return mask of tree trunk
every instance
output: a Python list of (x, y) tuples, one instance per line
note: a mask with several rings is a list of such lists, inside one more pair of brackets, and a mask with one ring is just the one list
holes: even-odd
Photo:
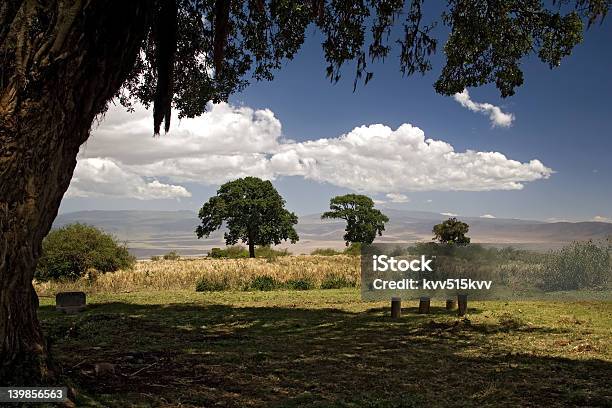
[(43, 238), (48, 232), (57, 213), (63, 195), (70, 183), (80, 145), (88, 138), (92, 122), (116, 93), (131, 70), (150, 21), (150, 4), (146, 0), (128, 1), (69, 0), (63, 1), (7, 0), (0, 7), (0, 52), (4, 58), (0, 66), (0, 385), (32, 385), (53, 382), (53, 371), (49, 364), (47, 350), (37, 316), (38, 300), (32, 281)]
[(252, 241), (249, 241), (248, 248), (249, 246), (249, 256), (250, 258), (254, 258), (256, 257), (255, 252), (255, 246)]

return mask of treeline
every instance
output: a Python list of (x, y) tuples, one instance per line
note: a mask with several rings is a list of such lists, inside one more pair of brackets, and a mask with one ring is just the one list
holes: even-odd
[(442, 279), (468, 277), (480, 279), (490, 279), (514, 290), (527, 289), (536, 289), (544, 291), (563, 291), (589, 289), (608, 289), (612, 284), (612, 274), (611, 243), (609, 239), (603, 242), (585, 241), (573, 242), (562, 248), (544, 253), (507, 247), (503, 248), (487, 247), (478, 244), (460, 245), (449, 245), (437, 243), (419, 243), (405, 247), (398, 246), (395, 250), (391, 250), (389, 254), (394, 256), (413, 255), (423, 255), (434, 259), (434, 275), (429, 278)]

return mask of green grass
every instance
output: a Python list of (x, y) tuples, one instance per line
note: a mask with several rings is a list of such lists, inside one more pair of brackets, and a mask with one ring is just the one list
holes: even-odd
[[(86, 312), (68, 316), (55, 311), (52, 298), (41, 298), (40, 319), (52, 342), (52, 351), (64, 374), (79, 390), (77, 406), (143, 407), (154, 406), (200, 407), (204, 406), (341, 407), (484, 406), (611, 406), (612, 350), (612, 302), (472, 302), (466, 319), (444, 310), (442, 301), (432, 302), (431, 315), (416, 315), (416, 300), (404, 305), (401, 319), (391, 320), (387, 304), (360, 302), (358, 289), (255, 292), (143, 292), (90, 295)], [(92, 372), (95, 362), (116, 363), (116, 374), (98, 377)]]

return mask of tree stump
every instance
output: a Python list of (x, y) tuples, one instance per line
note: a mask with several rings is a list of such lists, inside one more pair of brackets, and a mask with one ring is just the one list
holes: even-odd
[(65, 313), (70, 314), (80, 312), (86, 308), (86, 294), (83, 292), (61, 292), (56, 295), (56, 309)]
[(391, 304), (391, 317), (394, 318), (399, 318), (401, 315), (401, 298), (397, 297), (392, 297)]
[(430, 309), (430, 297), (421, 297), (419, 303), (419, 309), (418, 313), (421, 314), (428, 314)]
[(467, 295), (460, 295), (462, 294), (458, 295), (458, 316), (463, 316), (466, 314), (467, 310)]
[(454, 310), (454, 309), (456, 306), (456, 301), (453, 299), (447, 299), (446, 302), (446, 310)]

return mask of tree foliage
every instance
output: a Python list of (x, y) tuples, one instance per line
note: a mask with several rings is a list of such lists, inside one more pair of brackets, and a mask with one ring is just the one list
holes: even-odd
[(42, 255), (38, 262), (35, 277), (40, 281), (63, 279), (77, 279), (85, 274), (88, 269), (94, 269), (100, 272), (111, 272), (121, 269), (132, 267), (135, 261), (134, 257), (130, 255), (126, 246), (118, 243), (114, 237), (92, 226), (75, 223), (50, 232), (44, 240), (42, 247)]
[(297, 216), (284, 208), (285, 202), (270, 181), (265, 181), (255, 177), (245, 177), (224, 184), (217, 190), (217, 195), (210, 198), (199, 211), (199, 216), (201, 223), (196, 230), (198, 238), (207, 237), (214, 231), (220, 228), (225, 221), (228, 230), (224, 236), (227, 245), (233, 245), (241, 241), (248, 245), (250, 258), (255, 256), (255, 245), (264, 246), (274, 244), (278, 245), (284, 240), (288, 240), (292, 243), (298, 242), (299, 238), (293, 226), (297, 223)]
[[(435, 86), (437, 93), (451, 95), (466, 88), (494, 83), (503, 97), (512, 95), (523, 82), (522, 62), (527, 55), (534, 54), (553, 69), (583, 40), (584, 27), (603, 20), (610, 6), (610, 0), (558, 0), (546, 3), (536, 0), (450, 0), (440, 16), (424, 8), (424, 0), (291, 1), (287, 0), (252, 0), (241, 2), (226, 0), (159, 0), (151, 3), (154, 18), (131, 74), (119, 94), (121, 102), (129, 107), (134, 100), (154, 106), (154, 129), (157, 134), (163, 119), (168, 131), (171, 105), (177, 109), (180, 117), (193, 117), (202, 114), (208, 101), (226, 101), (230, 94), (244, 88), (250, 80), (271, 80), (284, 59), (292, 59), (303, 44), (308, 27), (315, 26), (321, 33), (327, 76), (333, 83), (340, 79), (343, 66), (350, 62), (355, 64), (354, 85), (370, 82), (374, 74), (370, 63), (387, 59), (396, 45), (400, 70), (404, 75), (423, 74), (432, 69), (431, 56), (437, 52), (440, 32), (449, 32), (444, 48), (445, 62)], [(439, 24), (445, 25), (445, 30), (435, 30)]]
[(340, 196), (336, 196), (330, 200), (330, 211), (323, 213), (321, 219), (328, 219), (333, 218), (344, 219), (347, 223), (344, 238), (347, 246), (353, 243), (360, 243), (371, 244), (377, 236), (381, 236), (385, 228), (385, 223), (389, 221), (388, 217), (374, 207), (372, 199), (364, 195), (350, 194)]
[(432, 232), (435, 234), (433, 239), (446, 244), (453, 244), (464, 245), (470, 243), (470, 238), (466, 236), (469, 230), (469, 224), (460, 221), (453, 217), (441, 223), (434, 226)]

